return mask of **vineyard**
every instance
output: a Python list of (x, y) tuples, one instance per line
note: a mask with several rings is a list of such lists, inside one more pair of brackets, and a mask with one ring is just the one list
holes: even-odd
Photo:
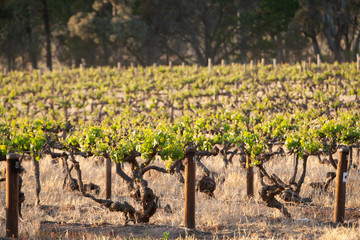
[[(359, 176), (360, 109), (360, 74), (355, 63), (310, 65), (268, 65), (260, 63), (247, 65), (235, 64), (204, 67), (188, 66), (116, 67), (62, 69), (55, 71), (10, 72), (0, 75), (0, 118), (0, 195), (1, 199), (0, 220), (0, 236), (5, 235), (5, 182), (5, 162), (7, 153), (18, 153), (20, 158), (19, 218), (20, 238), (109, 238), (172, 238), (183, 237), (206, 238), (246, 238), (315, 239), (343, 233), (352, 234), (357, 231), (360, 201)], [(196, 230), (183, 227), (185, 169), (188, 159), (193, 159), (196, 164)], [(342, 227), (333, 222), (336, 177), (342, 151), (349, 152), (347, 163), (346, 209)]]

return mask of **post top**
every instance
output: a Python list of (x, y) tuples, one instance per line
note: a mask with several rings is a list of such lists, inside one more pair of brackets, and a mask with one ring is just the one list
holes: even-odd
[(16, 153), (9, 153), (6, 155), (6, 159), (9, 160), (18, 160), (20, 157), (20, 155)]
[(195, 154), (196, 152), (196, 148), (194, 147), (188, 147), (185, 152), (185, 154)]
[(341, 148), (340, 147), (339, 152), (348, 153), (349, 153), (349, 148), (346, 146)]

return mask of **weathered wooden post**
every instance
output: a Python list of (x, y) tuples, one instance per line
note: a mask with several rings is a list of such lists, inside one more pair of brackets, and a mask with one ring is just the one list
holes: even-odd
[(212, 62), (211, 58), (208, 58), (208, 69), (210, 73), (212, 69)]
[(246, 158), (246, 174), (247, 192), (247, 196), (248, 198), (252, 198), (254, 195), (254, 182), (253, 167), (251, 165), (251, 160), (250, 156), (247, 155)]
[(311, 57), (308, 57), (308, 69), (311, 70)]
[(276, 68), (277, 62), (276, 63), (276, 58), (273, 58), (273, 68)]
[(117, 65), (118, 72), (122, 71), (121, 70), (121, 62), (118, 62)]
[(106, 156), (105, 159), (106, 162), (105, 163), (106, 172), (105, 177), (106, 181), (105, 198), (106, 199), (111, 199), (111, 190), (112, 192), (111, 185), (111, 158), (108, 156)]
[(171, 60), (170, 62), (169, 60), (169, 69), (171, 70), (173, 65)]
[(194, 229), (195, 227), (195, 171), (196, 173), (195, 157), (196, 149), (194, 148), (188, 148), (187, 150), (186, 148), (185, 159), (185, 207), (184, 224), (186, 228)]
[(19, 203), (18, 205), (19, 199), (19, 176), (20, 168), (19, 155), (17, 154), (11, 153), (6, 156), (7, 161), (6, 176), (6, 237), (18, 238), (18, 223)]
[(320, 69), (321, 67), (321, 63), (320, 54), (317, 54), (317, 68)]
[(306, 70), (306, 62), (304, 61), (302, 61), (302, 67), (305, 72)]
[(38, 80), (40, 81), (42, 77), (43, 73), (41, 69), (39, 69), (38, 72)]
[(348, 148), (344, 148), (339, 150), (339, 160), (337, 168), (336, 178), (335, 200), (334, 221), (338, 223), (344, 223), (345, 211), (346, 188), (347, 176), (348, 176), (347, 171), (347, 165), (349, 154), (349, 150)]
[(357, 56), (357, 71), (359, 71), (360, 67), (360, 58), (359, 54), (355, 55)]
[(221, 61), (221, 66), (225, 66), (225, 60), (223, 58)]

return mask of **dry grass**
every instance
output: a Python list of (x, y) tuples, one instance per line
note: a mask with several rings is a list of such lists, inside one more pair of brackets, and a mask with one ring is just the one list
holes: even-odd
[[(160, 198), (161, 206), (170, 205), (173, 213), (166, 213), (162, 207), (151, 219), (149, 225), (123, 226), (125, 218), (122, 213), (109, 212), (91, 200), (83, 197), (79, 193), (62, 189), (63, 176), (60, 164), (52, 164), (49, 158), (40, 160), (42, 190), (40, 195), (41, 207), (35, 206), (35, 183), (32, 162), (23, 162), (26, 172), (23, 176), (23, 189), (26, 199), (23, 205), (23, 218), (19, 224), (19, 236), (24, 239), (70, 239), (74, 238), (87, 239), (122, 239), (165, 238), (164, 233), (169, 232), (169, 238), (180, 238), (186, 232), (183, 228), (184, 200), (184, 192), (183, 185), (179, 183), (176, 176), (168, 175), (152, 172), (145, 176), (150, 186)], [(219, 173), (219, 178), (224, 177), (225, 181), (217, 186), (215, 193), (215, 198), (210, 198), (201, 193), (196, 193), (196, 232), (188, 232), (187, 239), (197, 238), (224, 239), (230, 238), (244, 239), (359, 239), (360, 235), (357, 227), (345, 227), (331, 228), (326, 222), (331, 221), (333, 217), (333, 194), (312, 196), (315, 206), (294, 206), (286, 205), (294, 219), (285, 219), (278, 210), (267, 208), (261, 201), (256, 193), (254, 199), (247, 200), (246, 195), (245, 172), (240, 166), (239, 162), (235, 160), (233, 165), (225, 170), (222, 161), (217, 158), (210, 158), (203, 161), (210, 170)], [(101, 186), (100, 196), (104, 196), (105, 172), (104, 166), (97, 166), (92, 159), (79, 159), (85, 182), (92, 182)], [(307, 185), (312, 181), (324, 181), (326, 172), (332, 170), (332, 167), (319, 164), (316, 159), (310, 159), (307, 175), (301, 194), (303, 198), (311, 195), (312, 189)], [(356, 171), (352, 171), (347, 186), (347, 196), (346, 207), (358, 209), (360, 204), (359, 199), (360, 191), (358, 184), (360, 177)], [(114, 173), (112, 179), (112, 200), (134, 202), (128, 195), (126, 184)], [(285, 180), (289, 179), (292, 166), (292, 159), (278, 159), (265, 166)], [(0, 237), (5, 234), (5, 186), (3, 182), (0, 186)], [(44, 222), (53, 228), (51, 233), (44, 231)], [(352, 220), (357, 223), (358, 211), (353, 210)], [(255, 190), (260, 188), (259, 180), (255, 178)], [(202, 175), (201, 169), (197, 169), (197, 174)], [(5, 167), (5, 163), (1, 163), (0, 168)], [(156, 160), (157, 165), (164, 164)]]

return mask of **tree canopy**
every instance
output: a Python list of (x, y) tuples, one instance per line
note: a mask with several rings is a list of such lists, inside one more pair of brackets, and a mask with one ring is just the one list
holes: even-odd
[(171, 0), (96, 0), (89, 1), (81, 0), (44, 0), (40, 1), (30, 0), (6, 0), (0, 2), (0, 64), (6, 69), (25, 69), (31, 66), (35, 68), (42, 66), (52, 69), (54, 64), (73, 66), (83, 65), (88, 66), (127, 64), (133, 63), (145, 66), (155, 64), (167, 64), (168, 62), (205, 65), (210, 57), (214, 63), (218, 63), (223, 59), (227, 61), (246, 62), (252, 59), (267, 58), (275, 58), (280, 62), (295, 62), (320, 54), (324, 61), (354, 61), (359, 50), (360, 30), (359, 18), (360, 14), (360, 0), (335, 0), (327, 1), (305, 0), (257, 0), (253, 1), (231, 0), (185, 0), (181, 1)]

